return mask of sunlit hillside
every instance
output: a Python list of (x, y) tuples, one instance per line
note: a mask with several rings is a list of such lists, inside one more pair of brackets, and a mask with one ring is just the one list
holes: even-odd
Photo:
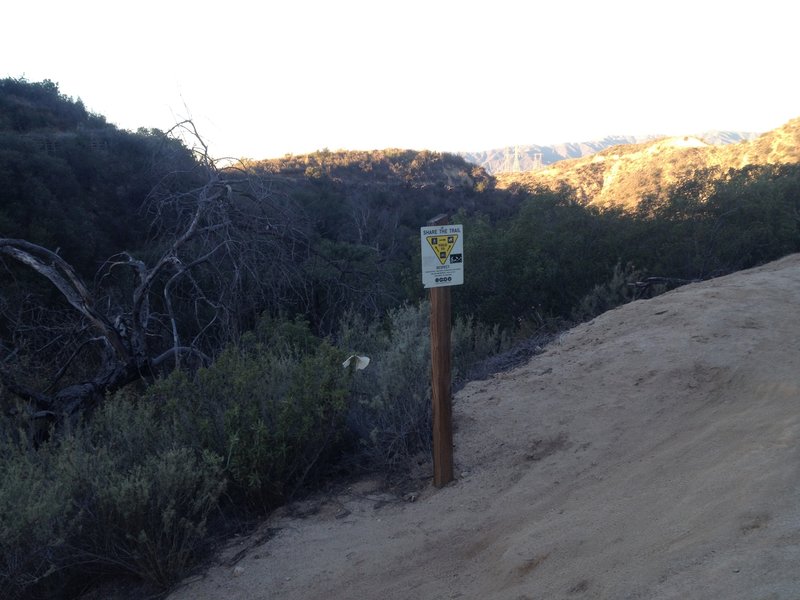
[[(644, 143), (663, 138), (663, 135), (634, 136), (613, 135), (602, 139), (578, 142), (570, 142), (548, 145), (518, 145), (479, 151), (458, 153), (465, 159), (482, 167), (492, 174), (514, 172), (524, 172), (538, 170), (563, 160), (577, 159), (589, 156), (615, 146)], [(694, 136), (712, 145), (725, 145), (757, 138), (761, 134), (751, 132), (711, 130)]]
[(664, 138), (646, 143), (615, 146), (583, 158), (559, 162), (541, 170), (523, 173), (503, 173), (497, 175), (498, 187), (506, 189), (515, 187), (557, 189), (565, 185), (573, 188), (582, 203), (602, 207), (621, 207), (628, 210), (635, 208), (645, 198), (664, 200), (670, 188), (690, 180), (705, 180), (710, 182), (724, 178), (729, 169), (740, 169), (749, 165), (790, 164), (800, 163), (800, 117), (753, 140), (726, 145), (716, 145), (694, 136)]

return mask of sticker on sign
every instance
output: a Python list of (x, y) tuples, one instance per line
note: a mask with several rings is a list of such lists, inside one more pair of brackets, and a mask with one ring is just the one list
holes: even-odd
[(422, 281), (425, 288), (441, 287), (463, 284), (463, 230), (462, 225), (423, 226), (420, 231), (422, 266)]

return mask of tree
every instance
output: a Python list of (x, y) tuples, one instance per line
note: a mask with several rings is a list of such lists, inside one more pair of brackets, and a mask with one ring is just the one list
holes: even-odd
[[(7, 321), (5, 339), (0, 338), (0, 382), (21, 400), (31, 416), (60, 419), (96, 405), (104, 395), (138, 379), (150, 380), (161, 368), (179, 368), (184, 361), (207, 364), (210, 355), (238, 334), (240, 323), (269, 304), (269, 293), (281, 298), (301, 279), (299, 269), (312, 250), (301, 227), (295, 225), (296, 218), (277, 202), (267, 180), (247, 176), (235, 167), (220, 167), (209, 157), (208, 150), (190, 121), (178, 124), (169, 134), (186, 134), (194, 143), (194, 173), (172, 172), (150, 193), (144, 206), (151, 219), (152, 235), (148, 244), (137, 252), (125, 250), (109, 258), (100, 269), (90, 286), (59, 252), (23, 239), (0, 238), (0, 253), (8, 273), (14, 273), (16, 286), (31, 286), (31, 278), (12, 268), (11, 262), (44, 278), (60, 300), (45, 302), (34, 311), (14, 311), (7, 294), (0, 294), (0, 310)], [(37, 351), (47, 349), (43, 359)]]

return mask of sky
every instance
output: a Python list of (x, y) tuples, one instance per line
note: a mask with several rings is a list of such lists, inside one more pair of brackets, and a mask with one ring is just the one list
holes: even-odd
[(174, 0), (117, 2), (86, 0), (15, 0), (3, 7), (0, 41), (0, 76), (57, 82), (63, 95), (81, 99), (87, 108), (123, 129), (154, 128), (165, 130), (183, 119), (192, 118), (214, 157), (270, 158), (319, 150), (405, 148), (453, 152), (486, 150), (517, 145), (588, 141), (612, 135), (684, 135), (712, 130), (769, 131), (800, 115), (797, 26), (800, 9), (785, 0), (553, 0), (549, 2), (514, 0), (278, 0), (209, 2)]

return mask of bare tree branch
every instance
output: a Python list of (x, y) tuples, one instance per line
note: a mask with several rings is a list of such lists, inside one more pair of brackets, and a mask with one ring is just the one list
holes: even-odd
[(55, 253), (42, 247), (23, 240), (0, 238), (0, 252), (13, 258), (28, 266), (48, 279), (61, 293), (68, 303), (90, 321), (98, 333), (106, 337), (118, 353), (123, 355), (127, 354), (127, 349), (120, 338), (118, 333), (103, 315), (94, 309), (92, 297), (88, 290), (70, 265)]
[[(188, 364), (208, 364), (216, 354), (264, 311), (286, 308), (311, 315), (320, 323), (332, 323), (353, 298), (367, 306), (374, 296), (374, 277), (353, 267), (354, 261), (329, 239), (321, 247), (315, 226), (318, 215), (287, 194), (281, 194), (272, 178), (238, 166), (218, 168), (191, 120), (179, 123), (168, 133), (184, 136), (195, 157), (195, 172), (166, 175), (142, 202), (150, 223), (151, 238), (137, 250), (123, 249), (104, 262), (89, 287), (58, 253), (22, 239), (0, 238), (0, 257), (9, 257), (2, 264), (15, 262), (38, 273), (61, 295), (69, 308), (48, 306), (41, 298), (23, 309), (0, 305), (0, 317), (10, 340), (0, 339), (0, 346), (10, 350), (0, 358), (0, 380), (10, 392), (29, 403), (32, 413), (67, 415), (92, 406), (105, 395), (139, 378), (150, 380), (159, 373)], [(368, 241), (368, 234), (379, 221), (388, 244), (395, 243), (397, 223), (389, 217), (375, 215), (366, 198), (359, 212), (353, 213), (364, 249), (371, 257), (380, 256), (383, 247)], [(28, 376), (25, 369), (36, 361), (37, 377)], [(46, 347), (49, 360), (35, 350)]]

